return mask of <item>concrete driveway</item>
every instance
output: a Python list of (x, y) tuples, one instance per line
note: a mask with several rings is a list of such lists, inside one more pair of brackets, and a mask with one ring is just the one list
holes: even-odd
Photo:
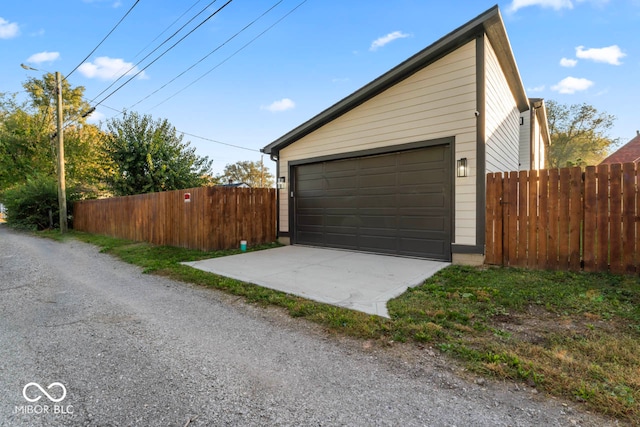
[(313, 300), (389, 318), (386, 303), (391, 299), (401, 294), (410, 287), (419, 285), (426, 279), (450, 264), (445, 262), (382, 255), (294, 245), (272, 249), (194, 262), (187, 262), (183, 264), (205, 271), (255, 284)]

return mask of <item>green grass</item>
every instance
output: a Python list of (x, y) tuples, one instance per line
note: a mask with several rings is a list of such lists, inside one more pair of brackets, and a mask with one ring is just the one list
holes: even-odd
[[(377, 341), (386, 346), (393, 342), (405, 342), (409, 345), (429, 345), (462, 361), (468, 369), (481, 375), (524, 382), (546, 393), (578, 402), (587, 408), (635, 424), (640, 424), (640, 278), (602, 274), (535, 271), (506, 268), (478, 268), (453, 266), (443, 270), (420, 286), (409, 290), (388, 303), (389, 319), (327, 305), (183, 266), (179, 263), (240, 253), (239, 250), (204, 252), (178, 248), (162, 247), (81, 233), (72, 232), (65, 238), (75, 238), (100, 246), (102, 250), (143, 268), (145, 272), (159, 274), (178, 280), (223, 290), (231, 294), (244, 297), (247, 302), (282, 307), (291, 315), (318, 323), (333, 333)], [(257, 250), (278, 246), (274, 244), (248, 249)], [(59, 238), (54, 232), (38, 234)]]

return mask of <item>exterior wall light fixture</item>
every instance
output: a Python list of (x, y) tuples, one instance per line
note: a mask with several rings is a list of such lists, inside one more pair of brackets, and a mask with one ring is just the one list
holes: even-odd
[(456, 171), (457, 177), (467, 177), (468, 175), (468, 169), (467, 158), (460, 158), (457, 162), (457, 166)]
[(286, 188), (286, 178), (283, 176), (282, 176), (278, 178), (277, 187), (278, 189), (282, 189)]

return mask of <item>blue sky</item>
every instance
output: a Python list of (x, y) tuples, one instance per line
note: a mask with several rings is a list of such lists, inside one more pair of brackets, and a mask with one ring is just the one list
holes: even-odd
[[(20, 92), (23, 81), (42, 74), (20, 68), (21, 62), (43, 71), (61, 71), (73, 86), (84, 86), (87, 100), (99, 101), (143, 68), (221, 6), (225, 7), (100, 105), (92, 119), (96, 122), (118, 115), (115, 110), (127, 109), (169, 120), (198, 151), (214, 160), (214, 171), (219, 174), (225, 165), (241, 160), (260, 160), (259, 149), (359, 88), (494, 5), (495, 1), (353, 0), (250, 0), (216, 1), (172, 39), (148, 55), (211, 1), (140, 0), (118, 27), (84, 63), (84, 59), (134, 4), (136, 0), (62, 0), (57, 2), (32, 0), (5, 2), (0, 8), (0, 48), (3, 65), (0, 69), (0, 92)], [(640, 115), (637, 109), (640, 87), (640, 0), (512, 0), (498, 2), (528, 96), (570, 104), (586, 102), (618, 117), (610, 136), (626, 143), (640, 128)], [(142, 60), (130, 73), (101, 95), (116, 77)], [(267, 156), (264, 164), (273, 166)], [(246, 148), (235, 148), (218, 142)]]

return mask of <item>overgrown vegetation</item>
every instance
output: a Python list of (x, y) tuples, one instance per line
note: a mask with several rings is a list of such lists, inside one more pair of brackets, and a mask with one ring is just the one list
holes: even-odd
[[(408, 345), (429, 346), (456, 357), (474, 372), (496, 378), (520, 381), (549, 394), (579, 402), (587, 408), (635, 424), (640, 424), (640, 278), (597, 274), (535, 271), (501, 268), (477, 268), (453, 266), (441, 271), (421, 286), (411, 289), (388, 304), (391, 320), (319, 303), (183, 266), (179, 263), (233, 254), (238, 250), (206, 252), (156, 246), (73, 232), (71, 236), (101, 246), (103, 250), (152, 272), (183, 281), (216, 288), (245, 298), (247, 302), (284, 307), (292, 317), (301, 317), (322, 325), (334, 333), (375, 340), (385, 346), (404, 341)], [(265, 249), (273, 245), (267, 245), (250, 250)]]
[[(6, 206), (7, 224), (17, 229), (36, 230), (42, 230), (50, 228), (59, 228), (59, 210), (57, 186), (57, 180), (52, 177), (41, 176), (27, 179), (25, 184), (17, 184), (0, 193), (0, 201)], [(70, 208), (72, 201), (77, 199), (76, 195), (71, 190), (67, 195), (67, 203)]]

